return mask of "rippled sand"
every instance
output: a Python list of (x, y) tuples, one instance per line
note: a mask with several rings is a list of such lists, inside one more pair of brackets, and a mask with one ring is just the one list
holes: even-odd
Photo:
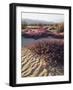
[(48, 59), (47, 62), (45, 57), (48, 57), (44, 55), (39, 56), (31, 51), (29, 48), (25, 47), (23, 49), (22, 47), (21, 53), (22, 51), (21, 56), (22, 54), (21, 59), (21, 77), (35, 77), (48, 76), (64, 75), (64, 67), (63, 69), (64, 66), (58, 65), (57, 66), (55, 61), (54, 64), (56, 65), (52, 65), (48, 62), (50, 61)]

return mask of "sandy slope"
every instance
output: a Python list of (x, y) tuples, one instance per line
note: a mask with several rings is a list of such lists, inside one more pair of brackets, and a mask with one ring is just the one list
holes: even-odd
[(22, 55), (22, 59), (21, 63), (22, 67), (21, 71), (22, 73), (22, 77), (29, 76), (47, 76), (48, 74), (48, 70), (43, 66), (47, 64), (45, 62), (41, 57), (37, 57), (37, 55), (32, 54), (30, 50), (27, 49), (26, 51), (26, 48), (23, 49), (25, 49), (24, 52), (25, 53), (23, 57)]
[(27, 48), (22, 48), (22, 52), (21, 56), (22, 54), (21, 61), (21, 76), (24, 77), (29, 77), (42, 76), (50, 76), (59, 75), (63, 75), (64, 74), (63, 71), (63, 67), (52, 67), (51, 64), (50, 66), (48, 62), (46, 62), (44, 57), (42, 56), (38, 56), (37, 54), (30, 52), (32, 51)]

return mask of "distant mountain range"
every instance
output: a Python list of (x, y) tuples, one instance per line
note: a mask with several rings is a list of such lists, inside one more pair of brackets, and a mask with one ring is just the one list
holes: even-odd
[(54, 22), (51, 22), (42, 20), (38, 20), (26, 19), (22, 19), (21, 23), (24, 24), (29, 24), (27, 25), (34, 24), (54, 24)]

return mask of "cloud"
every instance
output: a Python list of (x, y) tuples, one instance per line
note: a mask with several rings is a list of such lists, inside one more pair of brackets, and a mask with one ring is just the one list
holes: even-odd
[(26, 19), (39, 20), (47, 21), (52, 22), (64, 22), (64, 15), (62, 14), (49, 13), (43, 14), (45, 13), (22, 13), (22, 19)]

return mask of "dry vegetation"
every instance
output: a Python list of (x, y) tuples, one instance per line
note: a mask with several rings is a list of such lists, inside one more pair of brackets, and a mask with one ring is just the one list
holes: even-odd
[[(23, 25), (22, 28), (22, 33), (27, 31), (27, 30), (31, 29), (31, 31), (36, 30), (42, 26), (44, 29), (45, 27), (48, 32), (49, 33), (51, 32), (53, 34), (50, 36), (54, 37), (51, 39), (44, 40), (38, 41), (38, 39), (36, 43), (34, 43), (30, 44), (22, 48), (21, 53), (22, 51), (21, 61), (22, 59), (21, 64), (21, 76), (24, 77), (29, 77), (44, 76), (53, 76), (60, 75), (64, 75), (64, 27), (64, 23), (58, 23), (58, 24), (42, 25)], [(60, 38), (58, 37), (63, 37), (63, 38), (58, 39)], [(51, 34), (49, 34), (47, 34), (49, 35)], [(55, 38), (56, 37), (58, 38)]]
[(38, 24), (27, 25), (27, 24), (22, 25), (22, 31), (27, 31), (30, 27), (32, 30), (36, 30), (36, 29), (41, 27), (42, 25), (43, 28), (47, 28), (48, 32), (50, 29), (50, 31), (54, 30), (52, 31), (60, 32), (64, 32), (64, 23), (62, 22), (63, 23), (51, 24), (38, 25), (40, 24), (36, 25)]
[[(30, 45), (29, 48), (29, 50), (32, 50), (30, 51), (38, 55), (39, 56), (40, 56), (48, 60), (52, 60), (50, 61), (53, 62), (57, 62), (57, 64), (64, 64), (64, 55), (63, 57), (64, 53), (64, 44), (63, 40), (58, 39), (60, 40), (53, 39), (55, 40), (45, 40), (47, 41), (44, 40), (34, 44), (35, 45)], [(53, 64), (54, 63), (52, 63), (52, 64)]]

